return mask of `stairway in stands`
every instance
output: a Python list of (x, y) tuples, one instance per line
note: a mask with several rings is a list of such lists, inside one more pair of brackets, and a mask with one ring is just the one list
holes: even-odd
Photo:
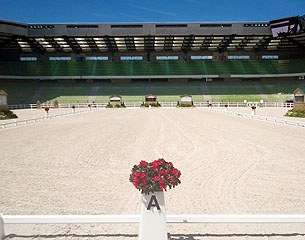
[(33, 96), (31, 100), (31, 103), (35, 103), (39, 100), (40, 100), (39, 98), (44, 90), (44, 85), (39, 85), (39, 87)]
[(89, 94), (90, 94), (88, 97), (88, 102), (92, 102), (96, 100), (97, 93), (99, 92), (100, 87), (100, 83), (93, 83)]
[(200, 84), (201, 92), (205, 101), (211, 101), (212, 99), (212, 97), (209, 90), (207, 85), (205, 81), (204, 81)]

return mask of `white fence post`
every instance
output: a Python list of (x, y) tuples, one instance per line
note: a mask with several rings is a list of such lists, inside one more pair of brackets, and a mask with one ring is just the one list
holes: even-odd
[(164, 195), (164, 191), (160, 192), (156, 192), (149, 195), (142, 194), (142, 201), (141, 216), (140, 223), (139, 240), (167, 240), (166, 221), (165, 208)]
[(0, 240), (4, 239), (5, 237), (4, 224), (3, 217), (3, 216), (0, 212)]

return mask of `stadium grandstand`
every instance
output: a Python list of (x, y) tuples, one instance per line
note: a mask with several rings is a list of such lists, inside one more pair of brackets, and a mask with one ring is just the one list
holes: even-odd
[(253, 101), (282, 101), (289, 100), (294, 90), (305, 85), (305, 24), (304, 17), (295, 16), (266, 22), (208, 22), (174, 23), (84, 23), (64, 24), (24, 23), (0, 20), (0, 88), (7, 92), (9, 104), (33, 103), (39, 100), (43, 102), (58, 100), (60, 102), (107, 102), (110, 95), (121, 95), (125, 101), (142, 101), (144, 96), (151, 93), (157, 95), (160, 101), (177, 101), (180, 94), (191, 94), (195, 101), (241, 101), (245, 99)]

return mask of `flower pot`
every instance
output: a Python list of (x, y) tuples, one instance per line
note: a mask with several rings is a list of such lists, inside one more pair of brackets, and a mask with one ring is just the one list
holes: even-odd
[(166, 221), (165, 208), (164, 193), (162, 190), (157, 192), (151, 193), (148, 195), (142, 194), (141, 199), (141, 217), (140, 221), (139, 240), (167, 240)]

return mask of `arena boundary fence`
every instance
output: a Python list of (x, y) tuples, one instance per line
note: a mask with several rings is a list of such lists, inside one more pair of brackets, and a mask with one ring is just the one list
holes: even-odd
[(272, 123), (276, 123), (281, 124), (294, 126), (299, 127), (305, 127), (305, 121), (293, 120), (292, 119), (282, 118), (272, 117), (268, 116), (254, 115), (246, 113), (243, 113), (231, 111), (222, 110), (213, 108), (210, 108), (209, 110), (224, 114), (236, 116), (250, 119), (264, 121)]
[[(300, 127), (305, 127), (305, 122), (298, 121), (281, 118), (272, 117), (266, 116), (255, 115), (244, 113), (230, 111), (226, 111), (226, 104), (228, 108), (250, 107), (253, 103), (250, 102), (246, 103), (242, 102), (213, 102), (211, 107), (208, 102), (194, 102), (194, 107), (204, 108), (215, 111), (246, 118), (259, 120), (268, 122), (279, 123)], [(21, 125), (26, 125), (32, 123), (39, 122), (55, 118), (58, 118), (70, 115), (83, 113), (92, 111), (100, 109), (106, 107), (107, 103), (100, 103), (90, 104), (90, 108), (87, 103), (65, 103), (63, 104), (59, 104), (59, 108), (70, 108), (75, 107), (71, 112), (30, 119), (18, 120), (0, 124), (0, 129), (11, 127), (15, 127)], [(256, 103), (258, 107), (277, 107), (292, 108), (294, 103), (278, 102), (266, 102), (262, 104), (260, 103)], [(32, 109), (36, 109), (38, 105), (34, 104), (22, 105), (9, 105), (10, 109), (21, 109), (24, 107)], [(161, 102), (161, 106), (165, 108), (176, 108), (177, 102)], [(126, 102), (125, 106), (129, 108), (137, 108), (141, 106), (141, 102)], [(42, 104), (41, 108), (51, 108), (54, 106), (51, 104)], [(218, 109), (220, 108), (224, 108), (224, 110)]]
[(41, 122), (47, 120), (69, 116), (74, 115), (85, 113), (87, 113), (98, 109), (99, 108), (94, 109), (90, 108), (92, 109), (80, 110), (73, 110), (72, 108), (71, 112), (69, 112), (58, 114), (53, 114), (55, 115), (48, 114), (47, 116), (35, 118), (26, 119), (20, 120), (12, 121), (5, 123), (1, 123), (0, 125), (0, 129), (8, 128), (11, 127), (15, 127), (23, 125), (31, 124), (32, 123)]
[[(193, 103), (195, 107), (208, 107), (210, 103), (214, 107), (225, 107), (225, 105), (228, 105), (228, 107), (248, 107), (254, 105), (258, 107), (282, 107), (293, 108), (294, 104), (289, 102), (265, 102), (261, 103), (257, 102), (246, 102), (248, 103), (240, 102), (195, 102)], [(90, 105), (91, 108), (104, 108), (106, 107), (108, 103), (102, 102), (104, 103), (60, 103), (57, 108), (70, 108), (75, 105), (75, 108), (86, 108)], [(37, 104), (18, 104), (14, 105), (8, 105), (8, 108), (12, 110), (15, 109), (35, 109), (37, 108)], [(177, 102), (159, 102), (161, 105), (161, 107), (175, 107), (177, 106)], [(126, 107), (140, 107), (142, 103), (143, 102), (124, 102)], [(46, 107), (53, 108), (55, 104), (49, 103), (45, 103), (41, 104), (42, 108)]]
[[(5, 225), (8, 224), (95, 224), (128, 223), (140, 223), (141, 215), (4, 215), (0, 214), (0, 240), (5, 239)], [(166, 223), (305, 223), (305, 215), (300, 215), (296, 214), (292, 215), (186, 215), (180, 214), (182, 215), (166, 215)]]

